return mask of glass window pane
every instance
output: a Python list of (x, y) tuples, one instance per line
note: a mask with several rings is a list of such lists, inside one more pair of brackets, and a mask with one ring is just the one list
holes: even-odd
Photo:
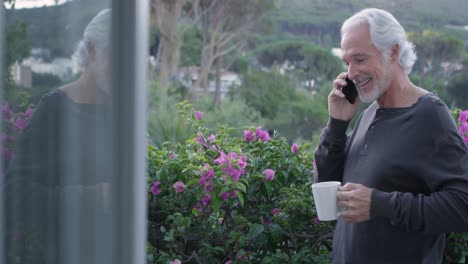
[(33, 1), (16, 0), (13, 6), (6, 4), (5, 16), (6, 56), (2, 62), (6, 67), (7, 77), (3, 87), (2, 114), (2, 192), (4, 200), (3, 230), (4, 238), (4, 263), (113, 263), (115, 240), (115, 210), (119, 210), (113, 203), (112, 195), (114, 171), (113, 152), (115, 146), (111, 68), (111, 36), (112, 14), (110, 1), (40, 1), (48, 6), (34, 7), (27, 5)]

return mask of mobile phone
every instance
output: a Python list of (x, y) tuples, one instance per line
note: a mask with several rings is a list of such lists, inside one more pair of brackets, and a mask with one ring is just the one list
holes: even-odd
[(358, 93), (355, 85), (353, 81), (352, 81), (348, 78), (346, 78), (347, 85), (342, 87), (342, 91), (349, 103), (354, 104), (357, 96), (358, 96)]

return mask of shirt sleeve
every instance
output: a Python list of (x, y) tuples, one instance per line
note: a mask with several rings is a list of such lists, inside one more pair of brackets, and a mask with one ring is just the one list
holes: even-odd
[(384, 192), (377, 190), (373, 190), (371, 204), (371, 218), (380, 217), (387, 217), (393, 225), (403, 225), (407, 231), (419, 231), (427, 233), (468, 232), (468, 151), (462, 139), (458, 133), (456, 126), (448, 110), (441, 101), (435, 101), (431, 110), (434, 118), (425, 122), (431, 122), (431, 136), (434, 143), (419, 161), (414, 161), (415, 165), (424, 181), (431, 190), (430, 194), (417, 194), (398, 192)]
[(320, 182), (325, 181), (341, 181), (343, 176), (347, 138), (346, 131), (350, 122), (336, 119), (330, 117), (327, 126), (324, 128), (320, 137), (320, 141), (315, 152), (315, 161), (317, 168), (317, 174), (316, 181)]

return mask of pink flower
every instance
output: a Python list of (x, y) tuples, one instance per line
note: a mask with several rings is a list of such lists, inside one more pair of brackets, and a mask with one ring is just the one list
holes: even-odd
[(217, 151), (217, 149), (216, 145), (213, 144), (211, 147), (212, 150)]
[(279, 208), (274, 208), (271, 212), (272, 214), (276, 216), (277, 215), (278, 215), (280, 211)]
[(207, 179), (203, 177), (201, 179), (200, 177), (199, 184), (199, 185), (204, 186), (207, 184)]
[(175, 156), (174, 152), (173, 154), (172, 152), (169, 156), (169, 158), (173, 159)]
[(194, 207), (193, 209), (197, 211), (199, 211), (203, 208), (201, 208), (201, 204), (198, 202)]
[(196, 137), (195, 140), (200, 144), (201, 144), (205, 143), (204, 139), (201, 137)]
[(262, 174), (264, 174), (265, 175), (264, 180), (265, 181), (270, 181), (274, 180), (275, 171), (270, 169), (265, 169), (267, 170), (264, 170)]
[(33, 113), (33, 109), (29, 107), (28, 107), (25, 112), (25, 115), (29, 118), (31, 118)]
[(265, 216), (263, 218), (263, 223), (266, 225), (271, 225), (273, 223), (271, 219), (269, 217)]
[(11, 117), (13, 113), (8, 103), (9, 102), (5, 102), (2, 106), (1, 109), (2, 117), (6, 120), (10, 120)]
[(205, 164), (204, 167), (201, 168), (200, 172), (200, 176), (208, 180), (214, 179), (214, 171), (210, 166), (209, 164)]
[(459, 128), (459, 132), (461, 136), (463, 139), (464, 143), (468, 146), (468, 122), (462, 122), (462, 123)]
[(265, 130), (265, 131), (260, 128), (262, 127), (258, 127), (256, 130), (255, 134), (257, 138), (258, 138), (262, 141), (264, 142), (269, 140), (270, 139), (268, 131)]
[(228, 168), (227, 172), (231, 178), (235, 181), (239, 181), (240, 177), (243, 173), (243, 170), (229, 169)]
[(254, 139), (254, 138), (251, 131), (247, 130), (242, 131), (244, 132), (244, 141), (249, 142), (253, 141)]
[(220, 151), (220, 155), (221, 155), (219, 158), (214, 160), (214, 163), (217, 164), (227, 164), (228, 162), (228, 158), (227, 160), (228, 156), (222, 151)]
[(205, 206), (208, 206), (210, 203), (211, 199), (211, 195), (209, 194), (204, 194), (200, 200), (201, 204)]
[(208, 192), (212, 190), (212, 184), (211, 182), (214, 178), (214, 170), (212, 169), (210, 169), (210, 165), (209, 164), (205, 164), (205, 166), (200, 170), (200, 174), (201, 178), (200, 177), (199, 184), (205, 187), (205, 191), (209, 191)]
[(463, 134), (468, 133), (468, 122), (465, 122), (461, 124), (459, 128), (459, 130), (460, 134), (465, 135)]
[(241, 255), (243, 256), (237, 256), (237, 260), (239, 260), (239, 262), (247, 262), (248, 261), (248, 257), (245, 255)]
[(459, 115), (459, 122), (464, 123), (462, 122), (467, 122), (468, 120), (468, 110), (463, 110), (465, 111), (461, 111)]
[(0, 141), (1, 143), (5, 143), (4, 144), (9, 142), (13, 140), (12, 139), (8, 134), (2, 134)]
[(169, 264), (181, 264), (181, 261), (178, 259), (174, 259), (174, 260), (169, 262)]
[(320, 219), (319, 221), (318, 216), (315, 216), (313, 220), (315, 224), (320, 224)]
[(176, 194), (177, 194), (184, 191), (186, 186), (185, 186), (183, 182), (180, 181), (176, 182), (173, 186), (174, 190), (175, 188)]
[(224, 192), (221, 194), (221, 198), (225, 201), (227, 201), (228, 200), (230, 196), (229, 192)]
[(232, 261), (230, 260), (226, 262), (224, 263), (226, 264), (232, 264)]
[(270, 137), (268, 131), (264, 131), (264, 136), (260, 138), (263, 142), (270, 140)]
[(240, 160), (239, 159), (238, 164), (241, 169), (243, 169), (247, 166), (247, 162), (243, 161), (244, 160)]
[(211, 192), (213, 187), (212, 188), (212, 184), (213, 183), (209, 182), (208, 183), (204, 185), (204, 188), (206, 192)]
[(293, 144), (291, 147), (291, 152), (295, 154), (298, 152), (298, 145), (297, 144)]
[(15, 119), (14, 123), (13, 128), (15, 131), (21, 131), (26, 127), (27, 123), (25, 119), (20, 116), (19, 116)]
[(196, 119), (201, 120), (203, 116), (204, 113), (199, 111), (198, 110), (195, 114)]
[(150, 189), (152, 193), (152, 194), (156, 196), (160, 194), (161, 190), (159, 189), (160, 183), (159, 181), (154, 181), (150, 188)]
[(208, 138), (209, 141), (212, 142), (217, 138), (212, 134), (210, 134), (210, 136)]
[(264, 133), (266, 133), (260, 128), (262, 127), (257, 127), (255, 132), (255, 136), (258, 138), (260, 138), (264, 137)]

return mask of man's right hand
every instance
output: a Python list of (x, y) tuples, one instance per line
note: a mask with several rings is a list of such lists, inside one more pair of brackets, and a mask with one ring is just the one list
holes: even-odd
[(335, 119), (347, 121), (351, 120), (357, 112), (359, 108), (360, 102), (359, 98), (357, 98), (354, 104), (349, 103), (345, 98), (345, 95), (342, 93), (341, 88), (347, 85), (345, 78), (347, 77), (347, 73), (343, 72), (334, 80), (333, 84), (333, 88), (328, 97), (328, 107), (329, 115)]

